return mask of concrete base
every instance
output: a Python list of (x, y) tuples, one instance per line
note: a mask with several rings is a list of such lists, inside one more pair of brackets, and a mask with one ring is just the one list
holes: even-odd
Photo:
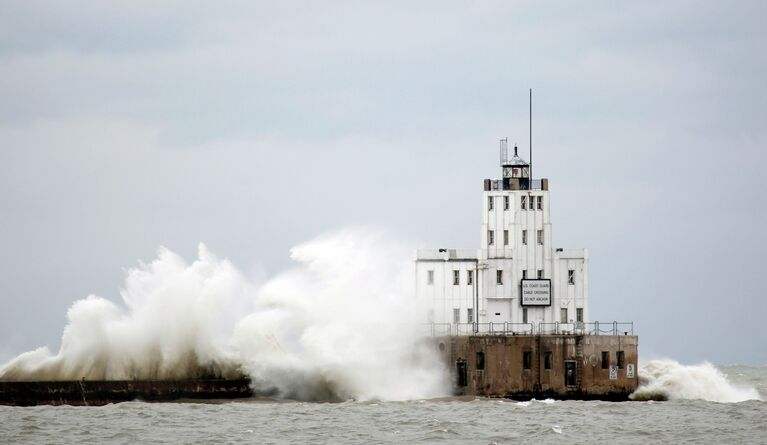
[(435, 339), (436, 346), (445, 363), (450, 367), (455, 378), (455, 395), (470, 395), (528, 400), (532, 398), (626, 400), (638, 385), (637, 366), (638, 337), (625, 335), (586, 336), (569, 334), (565, 335), (521, 335), (503, 336), (489, 335), (444, 337)]

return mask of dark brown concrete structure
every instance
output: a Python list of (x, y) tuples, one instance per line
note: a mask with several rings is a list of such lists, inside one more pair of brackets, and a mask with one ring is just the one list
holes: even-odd
[(0, 405), (32, 406), (37, 405), (99, 405), (136, 400), (147, 401), (173, 401), (187, 399), (205, 400), (218, 399), (231, 399), (253, 397), (249, 379), (213, 379), (209, 380), (145, 381), (0, 381)]
[(444, 361), (452, 367), (456, 382), (455, 391), (457, 395), (471, 395), (519, 399), (542, 398), (572, 399), (626, 400), (638, 385), (637, 368), (637, 356), (638, 337), (631, 335), (491, 335), (442, 337), (435, 340)]

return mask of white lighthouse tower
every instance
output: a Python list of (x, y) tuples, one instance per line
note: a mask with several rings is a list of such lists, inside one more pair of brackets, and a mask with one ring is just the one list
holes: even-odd
[(577, 333), (588, 320), (588, 253), (586, 249), (564, 249), (554, 247), (550, 217), (549, 179), (533, 180), (529, 163), (520, 157), (516, 146), (510, 158), (506, 139), (501, 139), (500, 160), (502, 179), (484, 179), (481, 242), (479, 249), (418, 249), (416, 263), (416, 297), (425, 300), (429, 309), (428, 320), (436, 334), (508, 333), (512, 334), (562, 332)]

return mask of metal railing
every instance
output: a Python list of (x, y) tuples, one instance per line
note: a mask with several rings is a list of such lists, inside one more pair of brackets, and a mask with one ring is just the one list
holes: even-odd
[(633, 322), (597, 322), (586, 323), (582, 322), (566, 323), (555, 322), (551, 323), (542, 322), (537, 324), (531, 323), (494, 322), (482, 323), (428, 323), (424, 325), (424, 335), (437, 337), (444, 336), (491, 335), (601, 335), (634, 335), (634, 329)]

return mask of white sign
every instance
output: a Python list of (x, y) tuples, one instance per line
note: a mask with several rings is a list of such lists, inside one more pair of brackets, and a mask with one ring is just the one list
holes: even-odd
[(634, 364), (627, 364), (626, 375), (627, 378), (634, 378), (635, 374), (635, 371)]
[(521, 306), (551, 306), (551, 279), (523, 279), (521, 282)]
[(609, 379), (612, 380), (617, 380), (618, 373), (618, 369), (617, 366), (610, 366), (609, 371)]

